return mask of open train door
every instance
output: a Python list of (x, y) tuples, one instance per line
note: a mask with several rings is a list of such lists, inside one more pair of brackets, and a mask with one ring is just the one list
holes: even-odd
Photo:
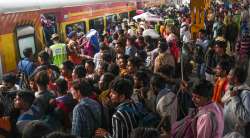
[(2, 56), (0, 52), (0, 82), (2, 80), (3, 74), (3, 67), (2, 64), (3, 66), (2, 60)]

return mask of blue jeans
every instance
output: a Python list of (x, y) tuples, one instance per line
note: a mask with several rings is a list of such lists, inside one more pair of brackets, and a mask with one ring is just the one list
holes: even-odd
[(197, 75), (199, 79), (205, 78), (205, 71), (206, 67), (205, 69), (205, 63), (198, 63), (197, 66)]

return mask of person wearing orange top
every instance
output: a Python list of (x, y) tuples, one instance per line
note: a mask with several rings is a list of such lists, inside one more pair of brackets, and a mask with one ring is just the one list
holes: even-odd
[(214, 86), (213, 97), (212, 96), (212, 101), (216, 102), (222, 105), (224, 104), (221, 102), (221, 98), (222, 98), (226, 91), (227, 86), (229, 82), (228, 81), (227, 76), (231, 68), (230, 63), (226, 61), (222, 61), (218, 63), (215, 69), (217, 77), (218, 77)]
[(80, 64), (81, 62), (81, 56), (80, 58), (79, 53), (80, 53), (77, 41), (77, 33), (75, 31), (71, 31), (73, 32), (70, 32), (68, 36), (69, 40), (68, 45), (67, 43), (68, 55), (68, 59), (75, 64)]

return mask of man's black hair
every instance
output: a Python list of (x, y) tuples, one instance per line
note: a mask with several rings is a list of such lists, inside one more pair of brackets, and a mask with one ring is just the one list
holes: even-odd
[(62, 63), (64, 67), (66, 67), (68, 70), (73, 71), (74, 67), (74, 63), (70, 62), (72, 61), (66, 60), (68, 61), (65, 61)]
[(25, 102), (30, 108), (31, 106), (32, 105), (35, 98), (34, 94), (32, 92), (28, 91), (22, 91), (24, 90), (20, 91), (17, 93), (17, 97), (18, 96), (23, 100), (21, 101)]
[(127, 99), (131, 99), (130, 98), (133, 92), (133, 86), (130, 80), (123, 78), (117, 77), (111, 84), (110, 89), (114, 90), (116, 92), (121, 95), (124, 95)]
[(49, 55), (46, 51), (42, 50), (44, 51), (39, 52), (38, 57), (40, 57), (42, 60), (43, 61), (47, 63), (49, 62)]
[(83, 79), (78, 79), (73, 81), (72, 83), (72, 87), (76, 90), (79, 90), (81, 95), (84, 96), (89, 96), (91, 93), (92, 89), (91, 85), (88, 80), (81, 78)]
[(16, 75), (12, 73), (7, 74), (3, 75), (3, 76), (2, 80), (7, 83), (10, 83), (14, 85), (16, 82)]
[(23, 51), (23, 55), (28, 58), (29, 57), (33, 54), (32, 52), (32, 48), (25, 48)]
[(82, 65), (76, 65), (74, 69), (74, 71), (78, 78), (84, 78), (86, 75), (86, 70), (84, 66)]
[(64, 79), (60, 78), (55, 81), (55, 82), (57, 86), (57, 92), (61, 94), (66, 94), (68, 89), (67, 81)]

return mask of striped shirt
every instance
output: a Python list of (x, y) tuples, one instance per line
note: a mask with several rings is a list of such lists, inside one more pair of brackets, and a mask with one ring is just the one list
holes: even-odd
[(131, 133), (133, 129), (137, 127), (138, 121), (136, 117), (135, 108), (136, 110), (135, 105), (130, 102), (123, 102), (125, 103), (121, 103), (116, 109), (117, 109), (115, 113), (113, 114), (112, 119), (112, 138), (129, 138)]
[(236, 45), (236, 50), (239, 54), (240, 55), (249, 55), (250, 53), (250, 35), (246, 35), (248, 36), (242, 36), (238, 41)]
[(96, 129), (101, 127), (101, 106), (95, 101), (87, 97), (82, 99), (81, 100), (75, 107), (73, 111), (72, 129), (71, 132), (72, 134), (82, 138), (90, 138), (95, 135), (94, 134)]

